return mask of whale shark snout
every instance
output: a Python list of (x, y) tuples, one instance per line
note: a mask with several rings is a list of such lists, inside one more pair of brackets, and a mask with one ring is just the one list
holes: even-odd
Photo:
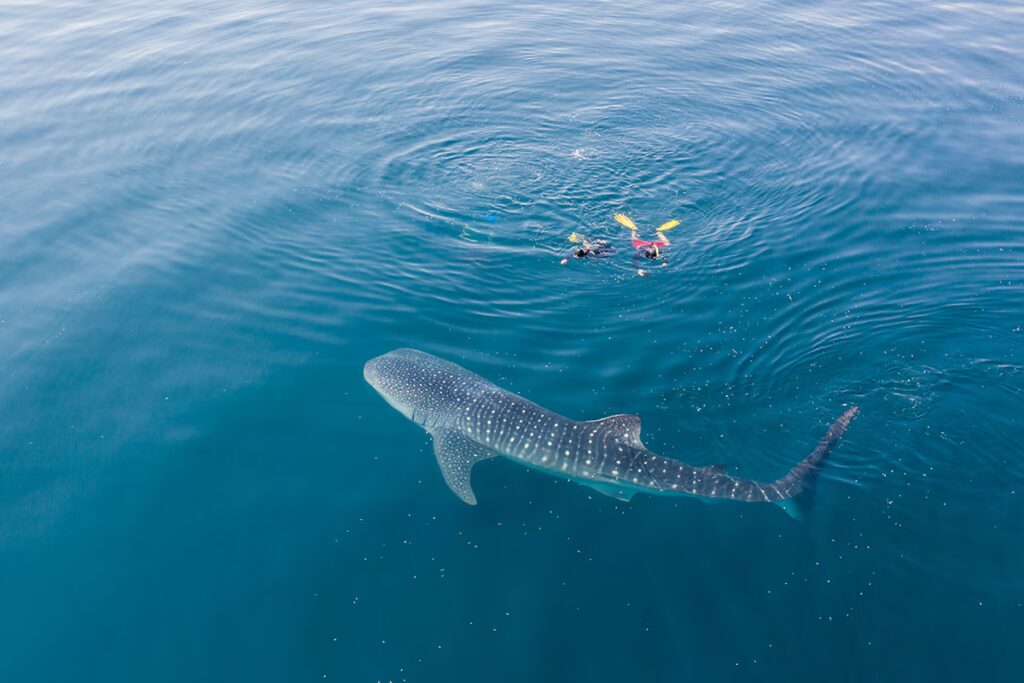
[(412, 349), (398, 349), (371, 359), (364, 364), (364, 378), (389, 404), (409, 419), (420, 424), (438, 421), (437, 408), (441, 407), (443, 412), (444, 405), (438, 406), (436, 383), (439, 375), (449, 363), (423, 352)]
[(385, 356), (378, 356), (367, 361), (364, 366), (363, 374), (365, 381), (379, 391), (378, 387), (379, 377), (378, 367), (380, 360)]
[(380, 393), (386, 396), (387, 391), (392, 393), (406, 389), (416, 383), (421, 372), (422, 359), (428, 355), (412, 349), (398, 349), (373, 358), (366, 362), (364, 366), (364, 379)]
[(408, 418), (412, 420), (412, 409), (403, 398), (402, 383), (399, 378), (402, 373), (396, 368), (392, 352), (371, 359), (365, 363), (363, 373), (365, 381), (371, 386), (394, 408)]

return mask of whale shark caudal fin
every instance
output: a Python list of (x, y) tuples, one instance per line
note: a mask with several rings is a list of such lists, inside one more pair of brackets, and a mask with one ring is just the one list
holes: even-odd
[(641, 421), (639, 417), (635, 415), (625, 414), (617, 414), (597, 420), (588, 421), (587, 424), (595, 424), (612, 432), (626, 443), (634, 447), (645, 448), (640, 440), (641, 426)]
[(462, 500), (471, 506), (477, 502), (471, 486), (471, 469), (477, 462), (498, 456), (496, 451), (478, 443), (456, 430), (446, 429), (430, 431), (434, 441), (435, 455), (445, 481), (453, 492)]
[(784, 498), (773, 501), (794, 519), (804, 520), (813, 506), (816, 480), (826, 459), (849, 425), (858, 412), (858, 408), (854, 405), (841, 415), (831, 426), (812, 453), (799, 463), (786, 475), (772, 484)]

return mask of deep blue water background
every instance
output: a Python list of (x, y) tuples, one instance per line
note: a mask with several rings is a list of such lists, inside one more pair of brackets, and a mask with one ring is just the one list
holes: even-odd
[[(0, 681), (341, 681), (708, 680), (816, 681), (1016, 679), (1024, 625), (1024, 48), (1024, 16), (1018, 3), (754, 2), (701, 3), (247, 2), (2, 3), (0, 18)], [(631, 411), (642, 416), (648, 447), (692, 463), (727, 463), (745, 476), (775, 478), (804, 456), (847, 404), (863, 409), (822, 476), (814, 518), (797, 524), (773, 507), (640, 497), (629, 506), (499, 460), (476, 468), (477, 507), (464, 506), (443, 486), (426, 435), (391, 409), (361, 379), (364, 360), (401, 345), (438, 353), (574, 419)], [(667, 266), (639, 279), (629, 257), (559, 266), (572, 229), (624, 243), (614, 212), (626, 211), (645, 228), (679, 217)]]

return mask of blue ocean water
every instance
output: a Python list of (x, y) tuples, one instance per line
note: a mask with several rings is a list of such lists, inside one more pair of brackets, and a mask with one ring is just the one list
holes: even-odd
[[(0, 4), (0, 681), (710, 681), (1013, 680), (1024, 629), (1024, 107), (1024, 15), (1018, 2), (905, 3), (780, 1), (499, 3), (457, 0), (412, 3), (120, 1)], [(652, 450), (696, 464), (725, 463), (743, 476), (774, 479), (807, 454), (837, 414), (854, 403), (862, 410), (821, 476), (813, 518), (798, 524), (773, 507), (639, 496), (629, 505), (499, 460), (480, 464), (473, 475), (479, 506), (467, 507), (445, 488), (424, 433), (386, 405), (361, 378), (366, 359), (403, 345), (442, 355), (561, 414), (580, 419), (635, 412)], [(645, 230), (677, 217), (665, 265), (639, 278), (617, 212), (625, 211)], [(560, 265), (573, 230), (619, 245), (617, 258)]]

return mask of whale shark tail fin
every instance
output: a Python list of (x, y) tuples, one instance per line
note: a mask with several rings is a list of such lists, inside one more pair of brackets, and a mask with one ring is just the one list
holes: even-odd
[(859, 410), (855, 405), (843, 413), (832, 425), (813, 451), (784, 476), (773, 484), (782, 497), (774, 502), (793, 518), (800, 520), (806, 519), (813, 505), (816, 482), (825, 461)]

